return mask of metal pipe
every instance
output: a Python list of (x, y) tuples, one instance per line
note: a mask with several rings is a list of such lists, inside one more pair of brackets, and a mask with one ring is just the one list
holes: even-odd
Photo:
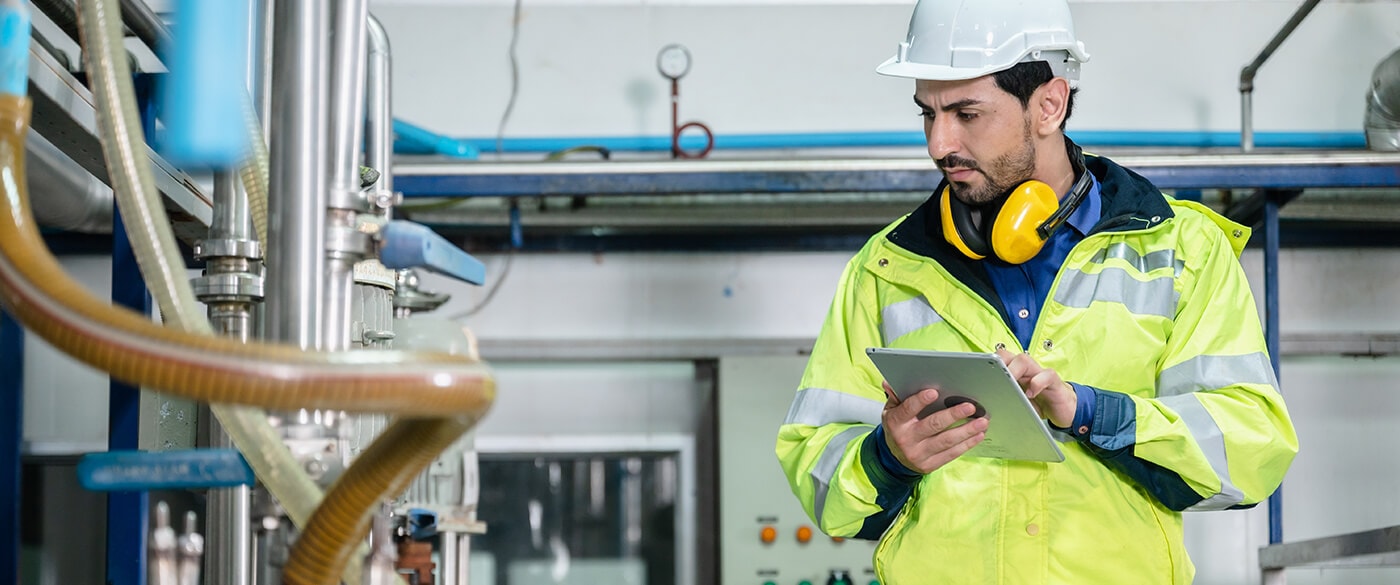
[(378, 19), (371, 15), (367, 18), (368, 44), (367, 57), (364, 149), (365, 153), (365, 165), (379, 172), (380, 176), (372, 193), (371, 201), (377, 209), (387, 209), (393, 202), (393, 181), (392, 160), (394, 136), (392, 114), (392, 62), (390, 44), (386, 32)]
[(1263, 65), (1321, 0), (1305, 0), (1302, 4), (1253, 61), (1241, 68), (1239, 89), (1242, 99), (1242, 124), (1241, 145), (1243, 150), (1249, 153), (1253, 148), (1252, 100), (1250, 96), (1253, 90), (1253, 80), (1258, 71)]
[(108, 186), (36, 132), (30, 132), (25, 138), (28, 157), (28, 176), (35, 218), (40, 225), (85, 233), (111, 233), (113, 218), (113, 192)]
[(1395, 151), (1400, 150), (1400, 50), (1396, 50), (1378, 64), (1374, 70), (1365, 113), (1365, 135), (1368, 148), (1374, 150)]
[(120, 0), (120, 9), (122, 21), (128, 29), (151, 49), (153, 53), (158, 54), (165, 47), (170, 46), (170, 34), (161, 17), (156, 13), (142, 0)]
[(332, 88), (330, 141), (332, 145), (332, 198), (330, 202), (333, 207), (352, 209), (358, 208), (360, 182), (359, 167), (366, 97), (365, 88), (367, 65), (365, 55), (368, 8), (368, 0), (342, 0), (334, 5), (334, 24), (331, 81)]
[(230, 239), (249, 240), (253, 239), (251, 215), (247, 199), (242, 191), (237, 174), (231, 171), (216, 171), (213, 176), (213, 202), (209, 235), (209, 239)]
[(269, 243), (267, 278), (269, 284), (266, 304), (268, 336), (273, 339), (294, 343), (306, 349), (322, 349), (324, 314), (321, 301), (324, 287), (328, 155), (325, 143), (329, 97), (329, 0), (325, 0), (280, 1), (274, 4), (272, 85), (270, 145), (271, 149)]
[(33, 5), (75, 42), (81, 38), (77, 19), (75, 6), (73, 0), (33, 0)]
[(274, 43), (273, 34), (274, 11), (276, 4), (276, 0), (255, 0), (251, 3), (254, 8), (256, 18), (250, 20), (253, 35), (249, 47), (255, 52), (250, 61), (250, 70), (254, 81), (250, 85), (250, 91), (254, 101), (255, 111), (262, 123), (264, 136), (270, 133), (273, 60), (275, 56), (273, 50)]
[(458, 577), (460, 556), (459, 551), (459, 542), (457, 532), (439, 532), (440, 544), (440, 564), (438, 568), (437, 585), (459, 585)]
[(343, 0), (334, 5), (334, 23), (331, 81), (333, 92), (331, 96), (330, 159), (326, 241), (325, 284), (325, 318), (323, 323), (324, 349), (332, 351), (348, 350), (350, 346), (350, 322), (354, 264), (364, 258), (368, 243), (357, 230), (355, 214), (363, 205), (360, 193), (359, 167), (364, 118), (366, 63), (365, 55), (368, 0)]
[[(250, 585), (252, 562), (251, 537), (251, 493), (247, 485), (229, 489), (210, 490), (206, 506), (207, 561), (209, 582), (232, 585)], [(251, 258), (228, 255), (242, 249), (245, 255), (257, 256), (256, 240), (253, 233), (248, 201), (234, 172), (217, 170), (214, 174), (212, 215), (208, 239), (201, 243), (200, 248), (219, 247), (221, 256), (208, 256), (205, 274), (198, 282), (227, 275), (251, 277)], [(252, 336), (253, 296), (231, 295), (225, 290), (220, 294), (200, 297), (209, 307), (210, 324), (216, 333), (247, 343)], [(235, 447), (217, 417), (209, 416), (209, 443), (213, 447), (230, 448)]]

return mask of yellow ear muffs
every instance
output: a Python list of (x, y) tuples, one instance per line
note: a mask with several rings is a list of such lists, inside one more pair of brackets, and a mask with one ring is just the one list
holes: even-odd
[(1012, 191), (996, 216), (990, 231), (990, 248), (999, 259), (1014, 264), (1021, 264), (1036, 256), (1046, 240), (1038, 230), (1059, 209), (1059, 201), (1054, 189), (1045, 183), (1033, 180), (1024, 182)]
[(981, 260), (991, 253), (981, 232), (975, 225), (971, 216), (971, 208), (951, 195), (950, 187), (944, 187), (940, 200), (940, 212), (943, 235), (948, 242), (965, 255), (976, 260)]

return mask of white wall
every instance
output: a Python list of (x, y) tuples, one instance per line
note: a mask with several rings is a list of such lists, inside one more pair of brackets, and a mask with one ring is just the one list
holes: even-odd
[[(655, 70), (656, 52), (676, 41), (690, 48), (695, 65), (682, 82), (681, 120), (702, 120), (718, 134), (844, 131), (917, 131), (909, 81), (878, 77), (872, 69), (891, 54), (904, 35), (912, 1), (869, 1), (523, 0), (518, 47), (520, 78), (518, 101), (506, 130), (506, 137), (666, 135), (669, 131), (668, 84)], [(1301, 3), (1295, 0), (1096, 0), (1071, 3), (1078, 32), (1092, 56), (1082, 76), (1082, 97), (1070, 130), (1239, 130), (1238, 74)], [(395, 116), (451, 136), (494, 137), (510, 92), (509, 57), (512, 5), (508, 0), (374, 0), (372, 10), (386, 26), (393, 47)], [(1331, 1), (1321, 3), (1259, 73), (1254, 96), (1257, 131), (1360, 130), (1365, 95), (1374, 64), (1400, 45), (1400, 3)]]

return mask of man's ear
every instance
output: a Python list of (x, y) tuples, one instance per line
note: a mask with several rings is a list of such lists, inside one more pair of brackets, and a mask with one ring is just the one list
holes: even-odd
[(1036, 90), (1033, 96), (1034, 103), (1039, 107), (1033, 122), (1036, 133), (1043, 136), (1047, 136), (1060, 131), (1060, 127), (1066, 116), (1070, 91), (1069, 82), (1063, 77), (1054, 77)]

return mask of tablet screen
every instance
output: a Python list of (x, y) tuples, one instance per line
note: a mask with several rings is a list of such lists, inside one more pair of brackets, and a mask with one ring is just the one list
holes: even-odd
[(976, 416), (988, 417), (988, 428), (985, 440), (968, 452), (966, 456), (1022, 460), (1059, 462), (1065, 459), (1048, 428), (1000, 359), (994, 354), (966, 353), (884, 348), (867, 348), (867, 354), (899, 398), (903, 400), (925, 388), (939, 389), (939, 399), (922, 413), (921, 417), (945, 408), (970, 401), (977, 407)]

